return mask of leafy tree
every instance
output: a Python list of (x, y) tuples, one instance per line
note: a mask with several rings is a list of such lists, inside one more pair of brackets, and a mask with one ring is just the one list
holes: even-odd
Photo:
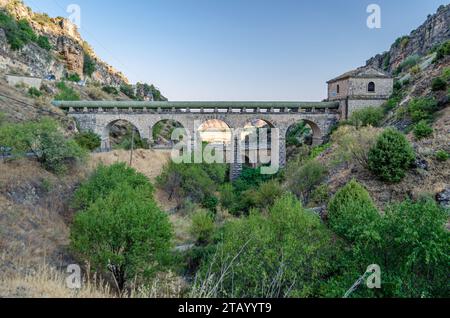
[(379, 221), (380, 215), (371, 198), (366, 189), (355, 180), (351, 180), (346, 186), (339, 190), (331, 200), (328, 207), (328, 215), (331, 228), (338, 234), (344, 237), (350, 242), (363, 242), (368, 239), (371, 235), (377, 235), (370, 231), (375, 222)]
[(85, 158), (86, 153), (74, 140), (66, 138), (59, 130), (59, 126), (56, 121), (48, 118), (44, 118), (37, 122), (27, 122), (15, 124), (5, 124), (0, 127), (0, 146), (11, 148), (13, 153), (17, 157), (23, 157), (31, 153), (35, 156), (42, 166), (50, 171), (58, 173), (62, 173), (66, 171), (69, 164), (75, 161), (81, 161)]
[(439, 61), (450, 54), (450, 40), (447, 40), (438, 47), (435, 62)]
[(305, 203), (309, 201), (309, 197), (312, 191), (324, 180), (327, 170), (323, 165), (318, 162), (313, 160), (310, 160), (306, 162), (301, 164), (300, 166), (294, 163), (288, 165), (287, 175), (286, 177), (288, 185), (289, 190), (293, 193), (297, 195)]
[(89, 132), (82, 132), (77, 134), (74, 138), (75, 141), (83, 148), (90, 151), (93, 151), (97, 149), (101, 146), (101, 137), (90, 130)]
[(369, 168), (372, 172), (383, 180), (391, 182), (397, 182), (401, 181), (415, 159), (414, 151), (411, 145), (402, 133), (394, 129), (388, 128), (379, 136), (375, 146), (369, 151)]
[(200, 269), (194, 291), (202, 287), (202, 294), (195, 296), (212, 297), (267, 297), (271, 298), (282, 297), (316, 297), (319, 293), (320, 282), (332, 273), (333, 260), (339, 253), (340, 249), (332, 241), (331, 234), (317, 216), (303, 209), (299, 201), (293, 195), (285, 195), (277, 200), (266, 217), (255, 210), (247, 217), (231, 221), (226, 224), (221, 234), (216, 254), (207, 257)]
[(132, 86), (127, 84), (124, 84), (120, 86), (120, 91), (131, 99), (137, 99), (136, 95), (135, 94), (134, 90)]
[(94, 268), (100, 271), (110, 271), (113, 275), (119, 291), (123, 291), (126, 282), (136, 278), (144, 279), (150, 277), (160, 268), (167, 258), (170, 252), (172, 231), (167, 215), (159, 209), (153, 199), (149, 197), (146, 188), (135, 188), (128, 184), (122, 183), (113, 189), (104, 197), (100, 197), (84, 211), (80, 212), (75, 216), (71, 231), (71, 247), (77, 253), (90, 261)]
[(82, 210), (86, 209), (98, 199), (107, 197), (115, 188), (124, 183), (125, 183), (134, 189), (140, 188), (141, 194), (145, 193), (150, 198), (152, 198), (154, 191), (153, 185), (148, 180), (146, 176), (127, 166), (123, 163), (117, 163), (108, 167), (102, 165), (98, 167), (88, 181), (82, 184), (76, 192), (74, 196), (73, 207), (78, 210)]

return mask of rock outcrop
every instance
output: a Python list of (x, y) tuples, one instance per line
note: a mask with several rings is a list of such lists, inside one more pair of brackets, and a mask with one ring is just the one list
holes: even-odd
[(77, 73), (81, 78), (85, 77), (83, 73), (85, 54), (88, 54), (95, 63), (95, 70), (91, 77), (91, 79), (104, 85), (119, 85), (123, 83), (129, 83), (127, 79), (122, 73), (117, 71), (97, 57), (93, 51), (89, 46), (82, 38), (78, 31), (77, 26), (67, 19), (61, 17), (51, 18), (47, 14), (35, 13), (20, 0), (0, 0), (0, 9), (5, 11), (17, 20), (26, 20), (38, 35), (46, 36), (53, 48), (49, 53), (33, 43), (29, 43), (22, 49), (18, 51), (12, 51), (7, 43), (4, 31), (0, 28), (0, 68), (8, 72), (18, 72), (33, 76), (44, 77), (52, 73), (58, 79), (62, 77), (67, 73)]
[(410, 35), (399, 38), (391, 47), (389, 51), (375, 56), (367, 61), (367, 66), (371, 66), (391, 72), (397, 68), (407, 57), (415, 54), (422, 56), (431, 50), (437, 43), (441, 43), (450, 39), (450, 4), (446, 4), (438, 8), (437, 12), (433, 15), (428, 16), (427, 21), (414, 31), (412, 31)]

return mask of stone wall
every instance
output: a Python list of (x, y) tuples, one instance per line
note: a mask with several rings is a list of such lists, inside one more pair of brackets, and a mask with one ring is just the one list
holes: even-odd
[[(367, 97), (373, 96), (382, 97), (387, 99), (392, 94), (393, 90), (393, 78), (349, 78), (349, 97), (356, 96), (369, 96)], [(375, 92), (368, 92), (368, 86), (370, 82), (375, 83)]]
[(369, 107), (379, 107), (383, 105), (386, 101), (385, 99), (349, 99), (347, 104), (348, 110), (348, 116), (350, 117), (353, 112), (357, 110), (363, 109)]

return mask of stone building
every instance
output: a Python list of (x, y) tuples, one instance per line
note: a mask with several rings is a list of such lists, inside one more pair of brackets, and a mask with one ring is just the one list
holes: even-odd
[(393, 78), (381, 71), (371, 67), (365, 68), (363, 67), (346, 73), (327, 82), (328, 86), (328, 101), (339, 101), (342, 115), (342, 118), (346, 119), (356, 110), (372, 106), (378, 107), (385, 103), (391, 95), (393, 91)]

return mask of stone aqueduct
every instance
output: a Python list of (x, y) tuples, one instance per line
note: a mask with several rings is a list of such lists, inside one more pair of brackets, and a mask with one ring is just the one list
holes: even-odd
[[(114, 123), (120, 120), (126, 121), (135, 126), (141, 137), (152, 143), (153, 135), (152, 130), (157, 123), (164, 120), (170, 120), (178, 122), (188, 131), (190, 136), (194, 136), (204, 122), (211, 120), (219, 120), (227, 124), (230, 129), (238, 129), (255, 120), (264, 120), (270, 127), (279, 129), (279, 148), (280, 167), (284, 166), (286, 162), (286, 135), (291, 126), (303, 121), (309, 124), (313, 131), (313, 145), (321, 144), (330, 131), (332, 127), (340, 118), (341, 114), (338, 102), (135, 102), (103, 101), (99, 102), (85, 101), (70, 102), (66, 101), (54, 101), (54, 105), (67, 112), (69, 116), (74, 118), (82, 131), (93, 131), (102, 137), (102, 149), (109, 149), (109, 129)], [(232, 164), (231, 174), (233, 178), (239, 174), (243, 164)]]

